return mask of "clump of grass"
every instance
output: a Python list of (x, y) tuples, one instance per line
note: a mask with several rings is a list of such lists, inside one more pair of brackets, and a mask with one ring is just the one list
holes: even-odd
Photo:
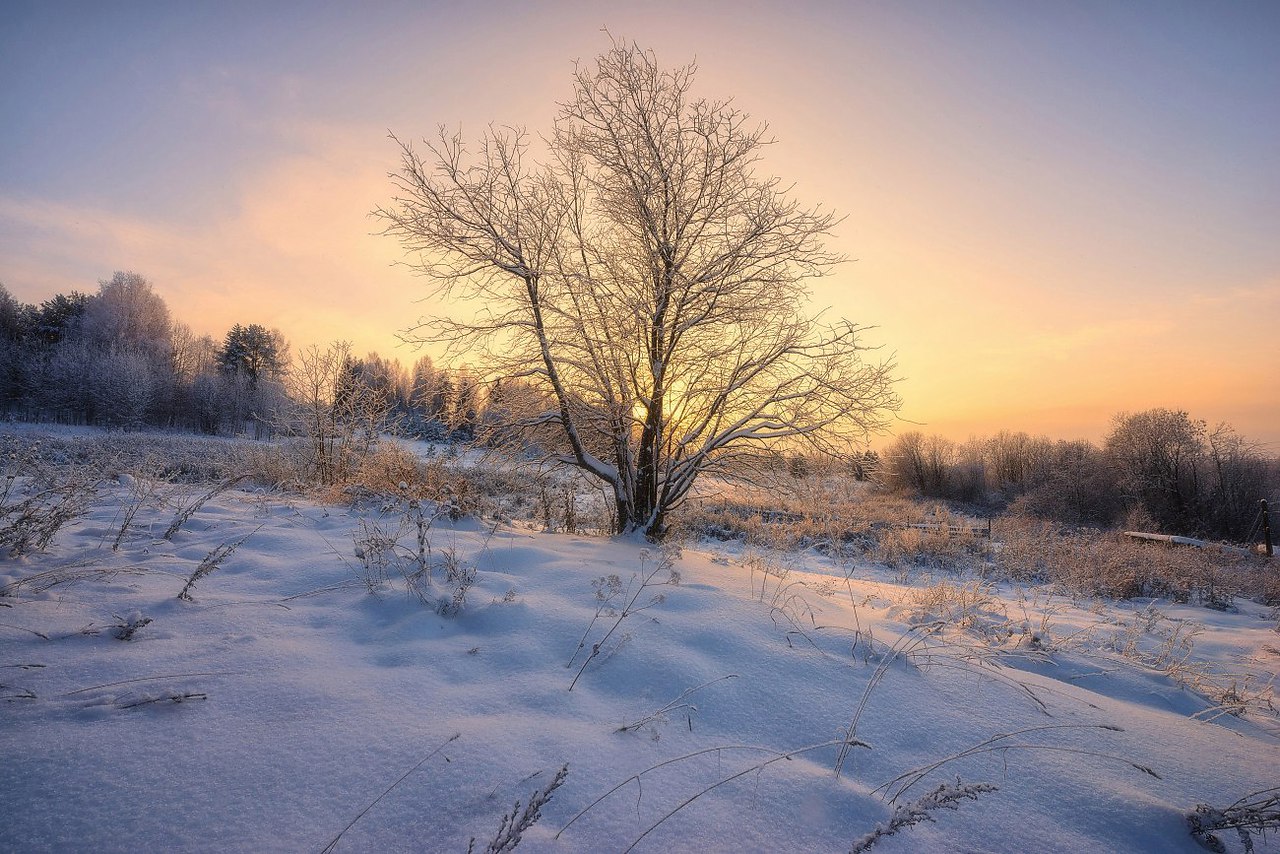
[(220, 493), (232, 488), (250, 477), (248, 474), (241, 474), (222, 481), (211, 489), (198, 496), (187, 505), (179, 509), (172, 522), (163, 535), (163, 539), (170, 540), (193, 515), (201, 509), (205, 503)]
[(0, 554), (10, 557), (17, 557), (45, 549), (64, 526), (85, 513), (96, 495), (102, 474), (92, 467), (80, 465), (53, 465), (43, 459), (39, 441), (21, 451), (12, 451), (3, 464), (3, 480), (0, 484)]
[(376, 594), (386, 585), (389, 579), (388, 569), (397, 558), (396, 551), (400, 534), (392, 531), (376, 520), (361, 518), (356, 529), (352, 533), (354, 554), (359, 563), (358, 577), (370, 594)]
[(177, 596), (178, 600), (193, 601), (191, 591), (197, 582), (213, 572), (243, 544), (247, 539), (260, 530), (261, 525), (238, 540), (221, 544), (213, 549), (201, 562), (193, 572), (182, 589)]
[(829, 556), (840, 566), (864, 556), (894, 567), (921, 566), (946, 569), (977, 568), (986, 561), (988, 541), (976, 531), (984, 525), (935, 503), (915, 501), (873, 490), (872, 485), (837, 476), (808, 479), (785, 479), (777, 488), (761, 492), (753, 503), (725, 500), (694, 502), (681, 509), (675, 524), (681, 536), (743, 541), (747, 545), (786, 551), (812, 549)]
[(902, 568), (920, 567), (952, 571), (978, 566), (986, 556), (988, 542), (970, 529), (944, 519), (938, 522), (918, 523), (913, 526), (887, 528), (881, 531), (874, 555), (876, 559), (888, 566)]
[(1028, 518), (1007, 515), (999, 520), (991, 566), (996, 575), (1013, 580), (1056, 584), (1072, 594), (1119, 599), (1158, 597), (1220, 610), (1230, 610), (1237, 595), (1268, 601), (1275, 595), (1275, 574), (1258, 570), (1265, 565), (1263, 558), (1229, 551), (1133, 540), (1116, 531), (1066, 527)]
[(1207, 804), (1200, 804), (1186, 816), (1189, 834), (1207, 850), (1224, 854), (1228, 850), (1218, 834), (1223, 831), (1234, 831), (1247, 853), (1255, 851), (1253, 835), (1265, 836), (1266, 831), (1280, 829), (1280, 787), (1257, 791), (1243, 797), (1225, 808), (1217, 808)]
[[(566, 667), (571, 667), (579, 652), (583, 650), (593, 627), (600, 617), (617, 617), (600, 639), (592, 644), (588, 653), (567, 689), (572, 690), (591, 662), (603, 654), (607, 658), (614, 650), (606, 645), (627, 618), (661, 604), (666, 599), (663, 593), (654, 593), (641, 603), (641, 595), (647, 590), (659, 586), (679, 584), (680, 574), (673, 568), (674, 558), (670, 551), (662, 550), (650, 569), (646, 565), (652, 558), (648, 549), (641, 551), (641, 570), (633, 575), (624, 589), (619, 576), (602, 577), (593, 582), (598, 604), (596, 613)], [(613, 608), (613, 601), (624, 602), (620, 611)], [(658, 575), (667, 573), (660, 581)]]
[(1213, 705), (1191, 716), (1200, 720), (1213, 721), (1224, 715), (1242, 717), (1250, 713), (1268, 713), (1275, 715), (1278, 711), (1274, 702), (1274, 687), (1271, 682), (1260, 683), (1252, 673), (1237, 677), (1214, 674), (1198, 683), (1192, 683), (1189, 687), (1206, 697)]
[[(451, 512), (448, 507), (403, 496), (386, 504), (385, 511), (399, 508), (400, 514), (392, 525), (365, 518), (353, 534), (355, 554), (360, 563), (358, 576), (370, 593), (376, 593), (388, 583), (391, 568), (398, 572), (404, 580), (407, 593), (444, 616), (456, 615), (465, 607), (467, 594), (476, 581), (478, 570), (464, 561), (451, 547), (434, 554), (430, 540), (430, 531), (436, 519)], [(438, 591), (434, 575), (438, 569), (442, 573), (446, 591)], [(408, 535), (413, 537), (412, 546), (401, 543)], [(402, 494), (408, 487), (402, 484)]]
[(1116, 625), (1109, 638), (1102, 639), (1125, 662), (1165, 675), (1179, 685), (1201, 695), (1210, 705), (1193, 715), (1196, 719), (1212, 721), (1226, 715), (1241, 717), (1251, 713), (1276, 714), (1273, 681), (1260, 683), (1255, 675), (1225, 672), (1193, 657), (1196, 640), (1203, 631), (1203, 627), (1191, 621), (1172, 618), (1152, 604)]
[(442, 552), (441, 562), (447, 586), (452, 589), (450, 595), (439, 600), (437, 606), (438, 612), (446, 617), (460, 613), (465, 606), (467, 593), (474, 584), (477, 577), (477, 569), (461, 560), (454, 549), (450, 548)]
[(981, 581), (955, 582), (944, 579), (926, 587), (911, 589), (907, 595), (908, 600), (925, 614), (929, 620), (940, 619), (952, 625), (964, 628), (971, 626), (982, 611), (997, 604), (991, 585)]
[[(564, 783), (568, 773), (567, 763), (558, 771), (553, 779), (544, 787), (531, 793), (527, 804), (522, 810), (520, 801), (515, 802), (511, 811), (502, 816), (497, 832), (484, 850), (485, 854), (508, 854), (518, 846), (522, 839), (523, 834), (541, 818), (541, 808), (550, 801), (555, 791)], [(468, 847), (468, 854), (474, 854), (476, 841), (473, 836)]]
[(941, 784), (922, 797), (907, 804), (896, 805), (888, 822), (877, 825), (871, 832), (854, 841), (849, 854), (861, 854), (872, 848), (878, 841), (924, 821), (935, 822), (932, 812), (942, 809), (956, 811), (963, 800), (976, 800), (982, 794), (998, 791), (998, 786), (982, 783), (964, 784), (958, 776), (954, 784)]

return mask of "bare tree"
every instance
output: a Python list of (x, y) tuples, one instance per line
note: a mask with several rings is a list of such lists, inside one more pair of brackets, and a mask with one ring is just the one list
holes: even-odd
[(890, 364), (863, 361), (862, 327), (845, 322), (828, 325), (806, 312), (806, 279), (826, 273), (843, 259), (823, 247), (834, 216), (790, 200), (780, 179), (756, 175), (768, 130), (728, 103), (691, 98), (694, 65), (665, 72), (650, 52), (616, 41), (608, 52), (574, 71), (574, 95), (560, 106), (543, 163), (535, 163), (524, 131), (489, 128), (474, 154), (443, 128), (424, 156), (404, 142), (394, 202), (376, 211), (442, 296), (474, 301), (475, 316), (425, 321), (408, 334), (467, 351), (487, 369), (486, 379), (524, 379), (538, 386), (552, 405), (515, 422), (526, 433), (551, 426), (558, 438), (549, 453), (553, 460), (580, 468), (611, 487), (620, 531), (661, 537), (667, 513), (684, 499), (700, 473), (737, 468), (771, 446), (801, 444), (830, 453), (882, 427), (887, 413), (898, 406)]
[(313, 345), (299, 352), (297, 364), (285, 379), (289, 402), (284, 413), (278, 413), (277, 426), (303, 437), (303, 451), (315, 477), (322, 484), (342, 483), (376, 446), (393, 401), (385, 390), (362, 381), (348, 341), (336, 341), (323, 348)]
[(157, 366), (167, 365), (171, 357), (171, 337), (172, 325), (170, 313), (164, 301), (154, 290), (152, 283), (136, 272), (116, 272), (111, 279), (99, 281), (99, 292), (87, 301), (82, 327), (83, 334), (98, 348), (124, 347), (142, 354)]
[(898, 436), (885, 453), (887, 465), (884, 470), (884, 480), (890, 487), (931, 497), (954, 497), (960, 477), (960, 456), (956, 444), (950, 440), (935, 434), (926, 435), (918, 431), (908, 431)]
[(1205, 475), (1204, 456), (1205, 422), (1191, 419), (1187, 412), (1155, 408), (1137, 413), (1121, 413), (1115, 416), (1111, 433), (1106, 437), (1105, 446), (1117, 469), (1119, 484), (1129, 498), (1140, 502), (1162, 527), (1174, 533), (1200, 533), (1201, 500)]

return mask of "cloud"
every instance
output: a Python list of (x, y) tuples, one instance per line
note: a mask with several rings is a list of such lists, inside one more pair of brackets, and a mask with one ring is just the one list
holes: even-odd
[(1188, 301), (1197, 306), (1204, 307), (1238, 306), (1243, 310), (1260, 308), (1280, 302), (1280, 279), (1251, 286), (1231, 286), (1215, 292), (1198, 292), (1191, 295)]
[(391, 350), (396, 332), (414, 323), (423, 307), (415, 304), (421, 286), (404, 270), (392, 266), (401, 253), (393, 240), (374, 234), (378, 226), (368, 213), (390, 192), (385, 172), (395, 161), (390, 145), (362, 145), (353, 131), (310, 126), (291, 130), (294, 152), (276, 157), (240, 181), (234, 212), (199, 229), (159, 218), (128, 216), (107, 208), (28, 197), (0, 196), (0, 244), (5, 260), (0, 276), (20, 300), (34, 301), (74, 289), (85, 291), (117, 269), (131, 269), (150, 277), (176, 317), (218, 337), (233, 323), (259, 322), (279, 327), (299, 345), (340, 337), (352, 340), (357, 350)]

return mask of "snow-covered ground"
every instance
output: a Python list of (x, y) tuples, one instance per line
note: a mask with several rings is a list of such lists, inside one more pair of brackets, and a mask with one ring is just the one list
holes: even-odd
[[(550, 534), (470, 519), (432, 521), (429, 538), (433, 580), (417, 579), (422, 601), (401, 574), (415, 570), (416, 530), (404, 506), (337, 508), (255, 490), (229, 490), (211, 498), (167, 541), (161, 534), (200, 490), (167, 486), (141, 507), (117, 550), (112, 548), (135, 488), (125, 478), (41, 553), (0, 561), (0, 851), (321, 851), (425, 851), (484, 850), (506, 813), (569, 769), (519, 851), (699, 851), (846, 851), (903, 805), (955, 780), (997, 786), (875, 844), (875, 851), (1198, 851), (1183, 816), (1200, 802), (1222, 806), (1280, 781), (1280, 726), (1265, 702), (1280, 659), (1276, 614), (1246, 601), (1232, 614), (1158, 602), (1073, 601), (1047, 591), (916, 574), (908, 578), (871, 566), (838, 567), (819, 555), (757, 553), (732, 544), (686, 546), (678, 556), (631, 542)], [(457, 614), (443, 615), (430, 604), (451, 594), (446, 568), (476, 576)], [(190, 587), (191, 602), (177, 596), (214, 549), (244, 541)], [(403, 548), (379, 576), (377, 536), (397, 533)]]

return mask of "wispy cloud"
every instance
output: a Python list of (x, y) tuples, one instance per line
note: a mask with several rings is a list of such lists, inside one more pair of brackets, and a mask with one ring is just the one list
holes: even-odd
[(1195, 305), (1205, 307), (1238, 306), (1244, 311), (1255, 310), (1280, 303), (1280, 279), (1251, 286), (1233, 285), (1216, 292), (1204, 291), (1193, 293), (1188, 301)]
[(393, 241), (376, 235), (377, 224), (368, 214), (389, 190), (384, 174), (393, 152), (353, 146), (341, 131), (305, 128), (309, 143), (303, 151), (277, 158), (241, 183), (236, 212), (199, 230), (159, 218), (131, 216), (101, 207), (26, 197), (0, 196), (0, 242), (5, 258), (0, 276), (21, 299), (33, 300), (71, 289), (88, 290), (116, 269), (133, 269), (151, 278), (176, 315), (200, 330), (218, 335), (235, 322), (262, 322), (281, 327), (301, 343), (345, 336), (362, 348), (390, 349), (396, 332), (412, 324), (421, 309), (414, 280), (392, 264), (400, 255)]

